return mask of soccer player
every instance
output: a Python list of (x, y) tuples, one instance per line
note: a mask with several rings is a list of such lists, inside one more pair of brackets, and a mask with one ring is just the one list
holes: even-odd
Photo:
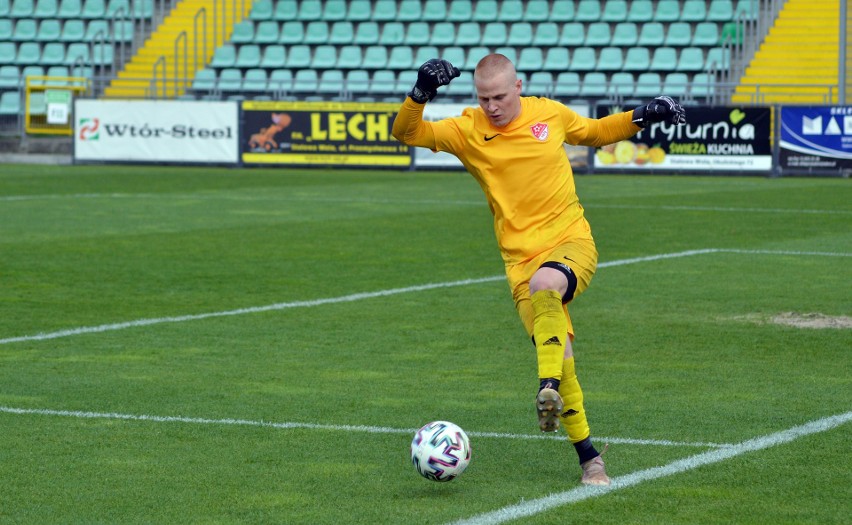
[(541, 431), (557, 431), (561, 421), (579, 457), (584, 485), (608, 485), (610, 481), (599, 453), (593, 445), (583, 403), (583, 394), (577, 378), (572, 345), (574, 331), (566, 305), (586, 289), (595, 272), (598, 257), (591, 231), (576, 194), (573, 173), (562, 143), (599, 147), (630, 138), (651, 122), (685, 123), (685, 112), (679, 104), (665, 95), (633, 110), (596, 119), (582, 117), (556, 100), (521, 96), (522, 84), (511, 61), (502, 54), (489, 54), (475, 67), (474, 80), (479, 108), (466, 108), (461, 116), (430, 122), (422, 120), (425, 103), (434, 99), (438, 88), (446, 85), (461, 72), (446, 60), (430, 59), (419, 68), (416, 83), (408, 94), (393, 124), (393, 136), (407, 145), (449, 152), (458, 158), (483, 189), (494, 217), (494, 228), (517, 311), (537, 351), (539, 387), (535, 402)]

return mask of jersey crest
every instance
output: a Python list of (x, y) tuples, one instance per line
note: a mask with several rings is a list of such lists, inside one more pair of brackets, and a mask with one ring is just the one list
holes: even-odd
[(547, 139), (549, 132), (547, 123), (540, 123), (540, 122), (530, 127), (532, 133), (538, 140), (543, 141)]

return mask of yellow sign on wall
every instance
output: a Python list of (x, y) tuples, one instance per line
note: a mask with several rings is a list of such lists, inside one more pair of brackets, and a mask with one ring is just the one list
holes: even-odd
[(25, 129), (28, 134), (73, 135), (73, 121), (72, 117), (74, 97), (88, 92), (90, 88), (90, 79), (83, 77), (65, 77), (27, 76), (25, 87)]

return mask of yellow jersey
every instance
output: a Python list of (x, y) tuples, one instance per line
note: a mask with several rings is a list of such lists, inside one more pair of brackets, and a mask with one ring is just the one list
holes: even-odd
[(633, 136), (640, 128), (631, 122), (632, 111), (597, 119), (583, 117), (561, 103), (546, 98), (521, 97), (521, 111), (513, 121), (501, 128), (493, 127), (481, 107), (466, 108), (460, 116), (429, 123), (422, 119), (424, 105), (407, 98), (393, 124), (393, 135), (406, 144), (447, 152), (456, 156), (482, 187), (493, 215), (495, 235), (506, 265), (519, 263), (551, 250), (570, 239), (573, 231), (584, 223), (583, 211), (576, 192), (573, 174), (563, 143), (599, 147)]

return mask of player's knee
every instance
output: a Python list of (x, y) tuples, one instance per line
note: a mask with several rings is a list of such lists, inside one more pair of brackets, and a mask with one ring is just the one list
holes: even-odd
[(530, 293), (531, 295), (540, 290), (555, 290), (559, 292), (563, 299), (563, 303), (569, 302), (573, 297), (577, 287), (577, 277), (569, 266), (559, 262), (551, 261), (547, 261), (541, 265), (530, 281)]

